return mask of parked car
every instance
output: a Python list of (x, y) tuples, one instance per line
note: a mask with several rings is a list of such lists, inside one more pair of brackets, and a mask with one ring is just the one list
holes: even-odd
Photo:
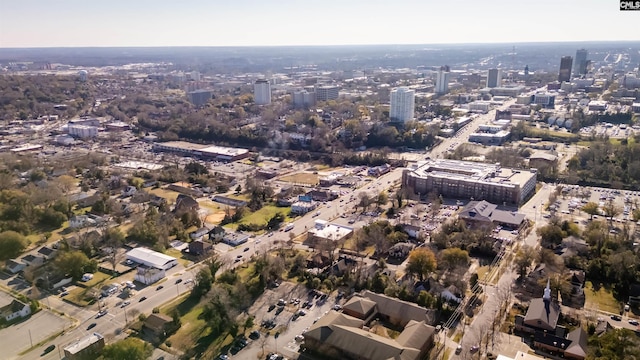
[(139, 301), (140, 302), (142, 302), (146, 300), (147, 298), (144, 296), (140, 298)]
[(617, 315), (613, 315), (612, 314), (611, 319), (615, 321), (620, 321), (622, 320), (621, 316)]
[(629, 324), (636, 326), (638, 326), (640, 324), (637, 320), (633, 319), (631, 320), (629, 320)]
[(93, 328), (98, 324), (94, 322), (94, 323), (89, 324), (87, 328), (87, 330), (89, 330)]
[(49, 345), (48, 347), (44, 349), (43, 354), (44, 355), (49, 353), (55, 349), (55, 345)]

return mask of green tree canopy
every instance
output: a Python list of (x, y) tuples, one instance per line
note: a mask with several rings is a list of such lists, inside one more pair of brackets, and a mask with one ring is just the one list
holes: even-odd
[(459, 266), (466, 266), (469, 262), (469, 257), (468, 252), (456, 247), (452, 247), (454, 248), (450, 248), (444, 249), (441, 253), (441, 258), (442, 262), (446, 269), (453, 269)]
[(28, 244), (27, 239), (22, 235), (14, 231), (6, 231), (1, 233), (0, 234), (0, 260), (6, 260), (14, 258), (21, 254), (22, 252)]
[(599, 206), (597, 203), (593, 202), (589, 202), (580, 209), (591, 216), (589, 217), (592, 219), (594, 215), (597, 215), (599, 210)]
[(600, 336), (592, 336), (589, 340), (589, 351), (587, 355), (587, 360), (617, 360), (636, 359), (640, 358), (640, 341), (633, 331), (626, 329), (616, 329), (607, 331)]
[(91, 272), (95, 272), (97, 269), (97, 264), (94, 260), (90, 260), (84, 252), (80, 251), (69, 251), (58, 254), (54, 261), (54, 265), (62, 275), (70, 275), (77, 280), (81, 278), (84, 273)]
[(412, 274), (417, 275), (422, 282), (429, 274), (435, 270), (437, 266), (437, 262), (435, 256), (432, 251), (423, 247), (415, 249), (410, 252), (407, 267), (407, 271)]
[(514, 265), (521, 279), (524, 278), (527, 274), (528, 269), (531, 265), (535, 257), (535, 253), (533, 249), (529, 246), (524, 245), (518, 252), (515, 259)]
[(153, 351), (153, 347), (150, 344), (136, 338), (130, 337), (109, 345), (105, 346), (103, 350), (103, 358), (106, 360), (145, 360), (151, 356)]

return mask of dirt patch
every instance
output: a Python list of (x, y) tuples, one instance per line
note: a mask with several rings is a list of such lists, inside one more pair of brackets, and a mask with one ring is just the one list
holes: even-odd
[(223, 212), (220, 212), (212, 214), (206, 216), (205, 221), (207, 223), (212, 223), (216, 224), (221, 222), (224, 218), (225, 217), (225, 213)]
[(297, 173), (281, 177), (278, 180), (295, 184), (317, 185), (319, 181), (319, 176), (316, 174), (301, 172), (303, 173)]

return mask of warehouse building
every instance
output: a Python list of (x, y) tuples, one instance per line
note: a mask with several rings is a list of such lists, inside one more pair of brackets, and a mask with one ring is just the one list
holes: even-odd
[(224, 147), (212, 145), (198, 144), (181, 141), (169, 141), (171, 142), (157, 143), (153, 143), (153, 151), (159, 151), (172, 152), (182, 154), (188, 156), (192, 156), (210, 160), (223, 161), (236, 161), (248, 157), (250, 154), (248, 150), (240, 148)]
[(176, 258), (157, 252), (147, 248), (138, 247), (133, 249), (126, 253), (126, 259), (132, 261), (135, 263), (158, 269), (167, 270), (177, 265), (178, 263)]

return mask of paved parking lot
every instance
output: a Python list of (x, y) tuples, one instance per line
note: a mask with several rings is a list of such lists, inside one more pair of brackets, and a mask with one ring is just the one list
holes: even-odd
[(32, 316), (27, 320), (16, 324), (4, 329), (0, 330), (0, 349), (2, 349), (0, 357), (4, 359), (17, 359), (19, 353), (31, 347), (31, 342), (34, 345), (61, 331), (70, 325), (70, 321), (60, 317), (48, 311), (43, 310)]
[[(559, 196), (556, 204), (557, 206), (556, 213), (562, 217), (567, 218), (584, 225), (589, 219), (589, 215), (579, 209), (588, 202), (593, 202), (600, 205), (600, 209), (612, 202), (620, 212), (614, 217), (613, 224), (620, 226), (625, 222), (633, 222), (633, 211), (637, 203), (640, 203), (640, 192), (602, 188), (571, 186), (571, 190), (567, 191), (565, 196)], [(595, 215), (593, 219), (596, 220), (603, 217)]]

